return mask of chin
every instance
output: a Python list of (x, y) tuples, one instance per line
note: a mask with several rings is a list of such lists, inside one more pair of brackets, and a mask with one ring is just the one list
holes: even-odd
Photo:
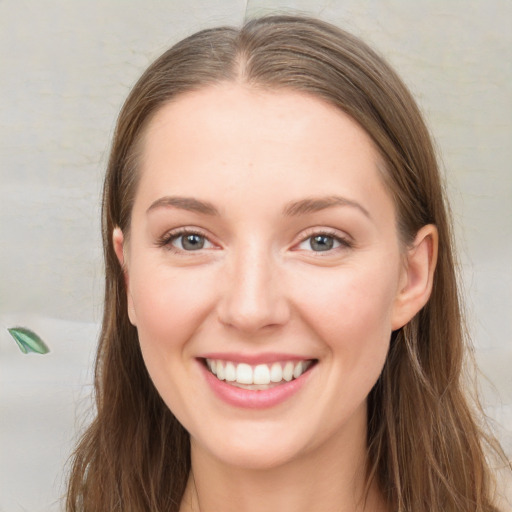
[(237, 446), (236, 448), (222, 453), (211, 453), (221, 464), (242, 470), (266, 471), (283, 467), (298, 457), (292, 450), (288, 451), (282, 449), (278, 451), (269, 449), (269, 447), (260, 447), (256, 448), (240, 447)]
[(251, 434), (246, 427), (242, 433), (230, 432), (221, 432), (219, 436), (206, 435), (207, 442), (203, 443), (196, 440), (191, 435), (192, 454), (195, 450), (209, 452), (210, 456), (222, 464), (240, 469), (255, 470), (268, 470), (282, 467), (305, 456), (312, 447), (310, 442), (300, 436), (300, 432), (295, 431), (293, 437), (287, 435), (282, 432), (290, 432), (290, 428), (284, 429), (267, 429), (262, 425), (255, 425)]

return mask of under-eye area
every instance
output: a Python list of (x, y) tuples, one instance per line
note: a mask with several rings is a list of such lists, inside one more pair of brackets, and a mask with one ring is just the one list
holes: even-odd
[(282, 361), (265, 364), (265, 363), (253, 365), (217, 359), (202, 358), (201, 361), (207, 369), (221, 381), (225, 381), (235, 386), (253, 390), (266, 389), (290, 382), (298, 378), (311, 369), (318, 363), (318, 359), (313, 359)]

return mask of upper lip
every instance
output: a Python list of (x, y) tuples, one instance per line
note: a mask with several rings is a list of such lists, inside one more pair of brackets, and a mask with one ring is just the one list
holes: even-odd
[(251, 365), (264, 364), (268, 364), (276, 362), (289, 361), (302, 361), (315, 359), (314, 357), (285, 353), (270, 353), (250, 354), (246, 354), (226, 352), (213, 352), (211, 353), (202, 354), (198, 357), (201, 359), (211, 359), (229, 361), (239, 363), (245, 363)]

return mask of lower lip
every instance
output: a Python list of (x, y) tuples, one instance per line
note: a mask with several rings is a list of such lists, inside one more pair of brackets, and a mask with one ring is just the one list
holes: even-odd
[(230, 405), (241, 408), (254, 409), (263, 409), (277, 406), (293, 396), (301, 389), (308, 379), (313, 368), (309, 369), (298, 378), (288, 382), (263, 390), (252, 390), (236, 387), (218, 379), (200, 362), (203, 373), (208, 384), (217, 397)]

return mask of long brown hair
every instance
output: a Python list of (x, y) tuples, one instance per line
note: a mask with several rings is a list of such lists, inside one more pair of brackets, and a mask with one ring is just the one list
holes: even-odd
[(465, 340), (452, 251), (452, 234), (436, 158), (428, 131), (412, 96), (393, 70), (370, 48), (355, 37), (331, 25), (305, 17), (273, 16), (250, 21), (240, 29), (222, 28), (202, 31), (173, 46), (149, 67), (132, 90), (121, 111), (116, 128), (104, 187), (102, 227), (106, 273), (104, 316), (96, 363), (96, 418), (84, 434), (74, 456), (67, 498), (67, 510), (93, 512), (134, 511), (163, 512), (178, 511), (190, 469), (189, 436), (161, 399), (151, 381), (141, 355), (136, 330), (128, 320), (124, 276), (114, 251), (111, 234), (117, 225), (129, 236), (131, 210), (138, 180), (137, 168), (141, 136), (156, 111), (179, 94), (220, 82), (237, 81), (257, 88), (298, 90), (312, 94), (347, 113), (365, 129), (381, 153), (385, 165), (381, 172), (396, 205), (399, 232), (404, 244), (410, 243), (420, 228), (432, 222), (439, 231), (439, 256), (431, 299), (409, 324), (393, 334), (385, 367), (368, 400), (368, 480), (376, 479), (390, 506), (401, 512), (490, 512), (493, 508), (491, 479), (484, 452), (483, 435), (465, 395), (462, 376)]

